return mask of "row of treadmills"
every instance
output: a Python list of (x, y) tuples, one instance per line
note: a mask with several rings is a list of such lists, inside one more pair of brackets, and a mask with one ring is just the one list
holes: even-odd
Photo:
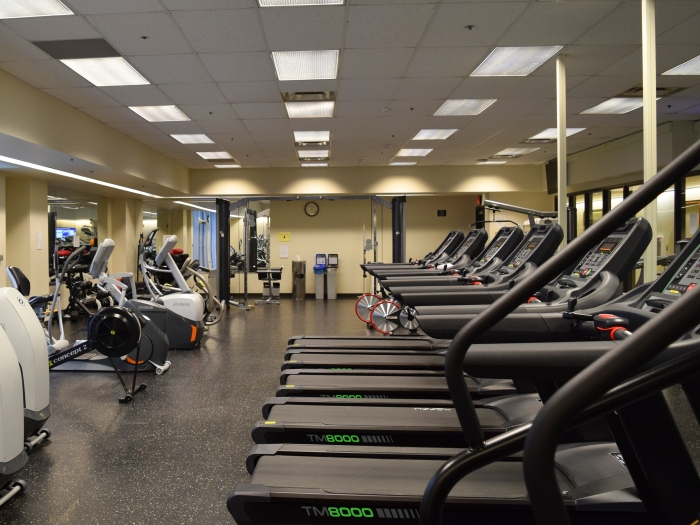
[[(357, 520), (371, 523), (522, 524), (565, 523), (550, 519), (558, 508), (571, 523), (689, 525), (700, 512), (700, 479), (662, 390), (679, 383), (697, 418), (700, 414), (700, 294), (689, 293), (700, 283), (700, 231), (694, 235), (657, 280), (621, 294), (621, 285), (652, 239), (650, 223), (633, 215), (700, 161), (700, 142), (675, 161), (558, 254), (563, 230), (555, 223), (536, 225), (526, 235), (517, 227), (501, 228), (488, 245), (485, 231), (451, 232), (436, 250), (414, 265), (366, 265), (397, 309), (389, 321), (401, 325), (401, 314), (420, 325), (421, 335), (352, 337), (294, 336), (288, 340), (278, 391), (262, 406), (263, 418), (251, 431), (255, 443), (246, 460), (251, 483), (237, 486), (227, 501), (230, 512), (239, 525), (327, 524)], [(531, 459), (545, 457), (550, 441), (552, 462)]]

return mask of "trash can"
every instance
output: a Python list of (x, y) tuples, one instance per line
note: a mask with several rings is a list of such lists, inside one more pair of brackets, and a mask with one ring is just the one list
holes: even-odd
[(299, 261), (292, 261), (293, 282), (292, 295), (293, 299), (298, 300), (304, 300), (306, 294), (305, 287), (306, 265), (306, 261)]
[(316, 254), (316, 263), (313, 269), (315, 276), (315, 298), (318, 300), (323, 300), (325, 291), (325, 274), (327, 265), (326, 262), (326, 254)]
[(327, 297), (329, 300), (333, 300), (337, 299), (337, 281), (338, 259), (338, 254), (328, 254), (328, 265), (326, 271), (326, 277)]

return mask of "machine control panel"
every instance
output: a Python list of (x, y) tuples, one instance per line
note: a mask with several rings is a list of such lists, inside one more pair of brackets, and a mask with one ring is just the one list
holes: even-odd
[(668, 284), (664, 290), (664, 293), (672, 295), (681, 295), (694, 288), (700, 285), (700, 251), (696, 250), (682, 268)]
[(473, 243), (476, 238), (478, 234), (478, 229), (477, 231), (473, 231), (469, 233), (469, 234), (465, 239), (462, 244), (459, 248), (448, 260), (448, 262), (452, 262), (460, 258), (468, 249)]
[(526, 262), (545, 238), (547, 234), (537, 234), (532, 236), (527, 244), (519, 249), (517, 253), (513, 256), (508, 264), (508, 268), (517, 268)]
[(482, 256), (477, 262), (483, 264), (489, 262), (492, 258), (496, 256), (500, 249), (505, 243), (510, 235), (510, 231), (506, 232), (508, 233), (503, 233), (498, 236), (490, 247)]
[(615, 251), (622, 241), (626, 238), (626, 234), (622, 233), (613, 233), (600, 243), (584, 257), (572, 272), (570, 276), (586, 279), (590, 278), (600, 270)]

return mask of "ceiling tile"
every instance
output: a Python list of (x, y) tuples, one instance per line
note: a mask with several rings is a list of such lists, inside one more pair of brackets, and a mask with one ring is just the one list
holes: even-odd
[[(351, 117), (343, 118), (337, 117), (333, 119), (333, 136), (339, 139), (344, 136), (350, 136), (351, 134), (344, 135), (340, 130), (351, 130), (361, 132), (366, 139), (371, 130), (376, 128), (381, 119), (377, 117)], [(324, 123), (324, 129), (328, 129)]]
[[(504, 32), (516, 19), (528, 5), (524, 3), (508, 2), (490, 2), (462, 4), (443, 4), (432, 22), (422, 43), (422, 47), (471, 46), (493, 46)], [(470, 30), (466, 29), (467, 25), (475, 26)]]
[(425, 100), (434, 99), (445, 99), (453, 92), (457, 85), (461, 82), (462, 78), (407, 78), (402, 81), (398, 91), (395, 97), (397, 99), (421, 99)]
[(386, 100), (392, 98), (400, 83), (400, 79), (342, 79), (339, 83), (339, 87), (337, 99), (340, 101), (345, 100)]
[[(599, 74), (608, 67), (625, 57), (629, 57), (641, 49), (639, 45), (606, 45), (596, 46), (590, 45), (582, 46), (576, 45), (568, 46), (565, 51), (566, 55), (565, 62), (567, 76), (587, 76)], [(550, 60), (536, 71), (533, 76), (545, 74), (551, 76), (555, 76), (555, 65), (556, 61)], [(628, 74), (621, 71), (619, 74)]]
[(468, 77), (448, 96), (455, 99), (465, 98), (488, 99), (499, 98), (516, 88), (524, 82), (526, 77)]
[[(694, 16), (690, 16), (691, 10), (696, 11), (700, 10), (700, 5), (696, 2), (683, 2), (685, 8), (673, 13), (674, 18), (680, 17), (684, 14), (682, 23), (674, 27), (657, 38), (657, 43), (661, 45), (670, 44), (698, 44), (698, 34), (697, 29), (700, 22), (700, 13)], [(663, 12), (664, 8), (660, 6), (656, 9)], [(657, 33), (659, 29), (657, 25)], [(675, 21), (680, 22), (680, 20)]]
[[(291, 132), (292, 126), (290, 119), (282, 118), (277, 119), (273, 118), (267, 119), (252, 119), (244, 120), (243, 122), (247, 130), (252, 133), (257, 132)], [(314, 119), (317, 120), (327, 120), (325, 119)]]
[(340, 117), (367, 116), (376, 116), (380, 117), (385, 113), (384, 109), (388, 109), (388, 101), (340, 101), (336, 103), (335, 116)]
[(98, 14), (140, 13), (149, 12), (162, 11), (163, 7), (158, 0), (70, 0), (70, 6), (83, 15)]
[[(552, 77), (534, 76), (528, 76), (517, 87), (507, 93), (503, 98), (543, 98), (556, 96), (556, 78)], [(567, 75), (566, 82), (568, 91), (591, 77), (583, 76), (571, 76)]]
[(4, 23), (20, 35), (30, 41), (66, 40), (73, 39), (79, 39), (100, 38), (99, 33), (83, 18), (79, 16), (58, 16), (54, 17), (40, 17), (22, 18), (3, 20)]
[(568, 97), (577, 98), (613, 97), (635, 86), (641, 82), (641, 78), (636, 76), (593, 76), (568, 91)]
[(366, 78), (398, 78), (403, 76), (413, 56), (413, 48), (394, 48), (390, 49), (344, 49), (341, 61), (341, 78), (361, 79)]
[(451, 47), (447, 48), (421, 48), (416, 54), (406, 74), (407, 77), (463, 77), (473, 71), (489, 53), (492, 49), (483, 47)]
[(265, 82), (244, 82), (222, 83), (218, 85), (230, 103), (235, 103), (272, 102), (276, 102), (280, 100), (280, 91), (277, 82), (273, 81)]
[(442, 105), (443, 101), (441, 100), (422, 100), (412, 99), (410, 100), (393, 100), (389, 105), (390, 110), (387, 115), (394, 116), (419, 115), (433, 115), (436, 110)]
[(233, 104), (234, 109), (241, 119), (283, 119), (287, 116), (286, 111), (282, 102), (278, 102), (276, 103), (251, 103)]
[(297, 118), (295, 119), (289, 119), (290, 123), (290, 128), (295, 131), (308, 131), (331, 130), (333, 126), (333, 118)]
[(260, 81), (272, 81), (276, 80), (270, 56), (267, 52), (253, 52), (249, 53), (222, 53), (202, 54), (200, 57), (211, 74), (217, 82), (237, 82)]
[(180, 84), (213, 82), (212, 78), (196, 54), (185, 54), (183, 55), (132, 56), (127, 58), (148, 80), (155, 84)]
[(124, 55), (142, 55), (183, 54), (191, 53), (193, 51), (168, 13), (155, 13), (120, 14), (104, 15), (90, 15), (86, 17), (105, 37), (112, 44)]
[(229, 120), (239, 118), (230, 105), (231, 104), (183, 104), (178, 107), (193, 120), (199, 121), (210, 120)]
[(173, 101), (161, 92), (156, 86), (150, 85), (144, 86), (121, 86), (107, 87), (99, 88), (105, 93), (119, 102), (127, 106), (165, 105), (172, 105)]
[[(553, 45), (565, 45), (572, 42), (604, 17), (617, 6), (617, 2), (603, 1), (586, 1), (584, 2), (536, 2), (531, 5), (499, 41), (499, 45), (510, 46)], [(600, 42), (589, 42), (595, 44), (600, 44)]]
[(56, 60), (35, 60), (33, 61), (28, 61), (6, 62), (0, 63), (0, 68), (39, 89), (52, 88), (88, 87), (92, 84)]
[(20, 36), (4, 24), (0, 23), (0, 62), (11, 61), (45, 60), (51, 58), (47, 54), (31, 43), (24, 38)]
[(241, 132), (247, 132), (247, 131), (241, 120), (235, 119), (229, 120), (208, 120), (198, 121), (198, 123), (204, 132), (215, 134), (233, 134)]
[(345, 48), (373, 48), (416, 47), (435, 9), (435, 5), (380, 5), (378, 6), (351, 6), (347, 28), (345, 44)]
[[(657, 72), (660, 74), (693, 58), (700, 55), (700, 36), (696, 45), (657, 45), (656, 50)], [(641, 80), (642, 70), (642, 57), (641, 48), (637, 48), (633, 52), (601, 71), (601, 75), (633, 75), (638, 76)], [(680, 87), (678, 82), (689, 79), (685, 76), (668, 76), (663, 79), (669, 81), (675, 86)]]
[(268, 46), (272, 50), (283, 50), (287, 51), (300, 50), (317, 50), (340, 49), (342, 44), (345, 15), (345, 6), (328, 6), (321, 8), (314, 6), (307, 7), (259, 9)]
[(159, 134), (162, 132), (154, 126), (149, 123), (144, 121), (145, 122), (123, 123), (111, 123), (108, 125), (128, 135), (135, 135), (137, 134), (141, 135), (148, 134)]
[(182, 122), (157, 122), (152, 124), (161, 131), (167, 134), (191, 134), (202, 133), (203, 131), (197, 123), (193, 121), (186, 121)]
[(236, 133), (209, 133), (208, 136), (215, 142), (226, 146), (228, 151), (232, 153), (237, 149), (254, 143), (254, 141), (248, 132), (238, 132)]
[(143, 119), (138, 115), (126, 107), (121, 106), (119, 107), (108, 107), (86, 108), (81, 108), (82, 111), (95, 118), (103, 122), (109, 123), (120, 122), (143, 122)]
[(265, 51), (265, 41), (255, 9), (238, 9), (236, 10), (185, 11), (174, 12), (173, 16), (196, 51), (202, 53), (232, 52)]
[(136, 134), (131, 136), (142, 143), (149, 144), (174, 144), (176, 143), (174, 139), (168, 135), (162, 134), (150, 134), (144, 135)]
[(80, 88), (69, 88), (49, 89), (43, 90), (47, 93), (75, 107), (81, 108), (88, 107), (102, 107), (119, 106), (121, 104), (106, 94), (98, 88), (94, 87), (84, 87)]
[(365, 140), (349, 140), (345, 141), (341, 140), (336, 140), (334, 135), (331, 136), (332, 143), (332, 147), (335, 154), (340, 154), (349, 151), (355, 150), (359, 151), (363, 151), (366, 147), (369, 141)]
[(207, 83), (205, 84), (171, 84), (158, 86), (177, 104), (217, 104), (226, 103), (227, 101), (220, 91), (215, 83)]
[(194, 10), (217, 9), (251, 8), (256, 6), (255, 0), (162, 0), (166, 7), (171, 10)]

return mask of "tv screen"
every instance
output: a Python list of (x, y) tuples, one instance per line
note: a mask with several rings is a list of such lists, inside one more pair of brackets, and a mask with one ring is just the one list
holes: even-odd
[(73, 237), (77, 234), (76, 228), (56, 228), (56, 238), (61, 239), (68, 237)]

